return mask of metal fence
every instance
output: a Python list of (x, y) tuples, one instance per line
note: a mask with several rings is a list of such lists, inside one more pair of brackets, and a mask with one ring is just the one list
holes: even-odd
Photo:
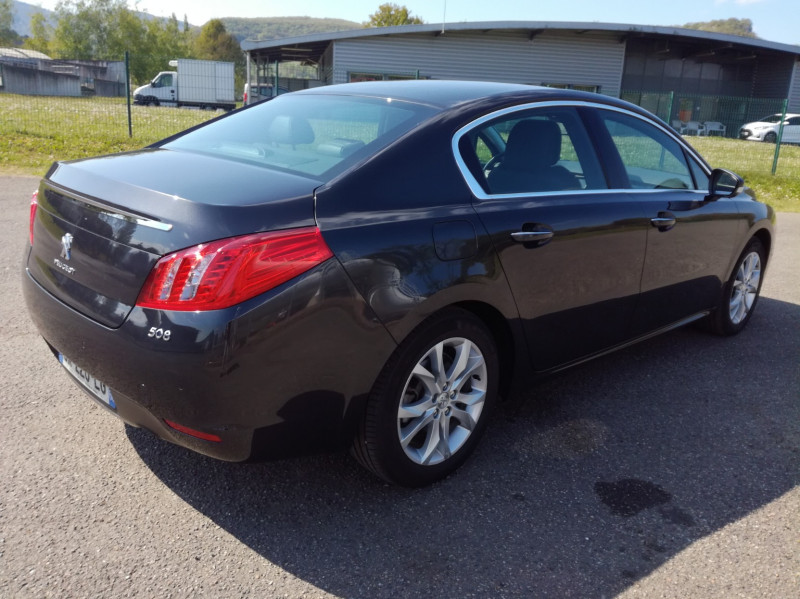
[[(65, 61), (34, 59), (3, 59), (0, 63), (0, 133), (14, 133), (44, 140), (65, 135), (77, 136), (76, 143), (86, 138), (124, 141), (144, 146), (215, 117), (221, 111), (161, 106), (136, 106), (133, 101), (134, 86), (125, 85), (129, 78), (126, 61)], [(164, 58), (161, 70), (172, 70)], [(239, 96), (242, 90), (234, 90)]]
[[(731, 138), (739, 138), (742, 127), (748, 123), (760, 121), (772, 116), (780, 115), (779, 122), (785, 121), (788, 103), (788, 98), (756, 98), (698, 95), (670, 92), (623, 91), (619, 96), (623, 99), (638, 105), (654, 113), (683, 135)], [(776, 174), (781, 152), (781, 143), (797, 142), (793, 138), (789, 140), (783, 138), (783, 126), (778, 126), (775, 131), (765, 138), (765, 142), (772, 142), (771, 151), (751, 146), (739, 146), (735, 151), (742, 154), (753, 152), (768, 158), (758, 161), (766, 169), (768, 164), (771, 173)]]
[(690, 134), (706, 134), (732, 138), (738, 137), (741, 126), (746, 123), (757, 121), (765, 116), (785, 113), (788, 99), (780, 98), (754, 98), (681, 94), (673, 92), (622, 91), (620, 97), (624, 100), (634, 103), (652, 112), (677, 129), (687, 131), (686, 127), (688, 123), (697, 124), (713, 123), (720, 126), (711, 129), (692, 127)]
[[(124, 83), (130, 79), (125, 61), (51, 61), (34, 59), (4, 60), (0, 61), (0, 139), (17, 146), (6, 151), (13, 152), (35, 151), (63, 159), (142, 147), (218, 116), (220, 111), (154, 106), (133, 105), (132, 91)], [(742, 124), (786, 111), (786, 99), (763, 99), (633, 91), (621, 92), (621, 97), (656, 114), (683, 134), (708, 137), (737, 138)], [(775, 173), (781, 144), (758, 144), (735, 142), (733, 151), (758, 155), (765, 168)], [(152, 77), (160, 70), (169, 70), (168, 60), (132, 56), (132, 63), (148, 58), (154, 64)], [(369, 68), (354, 74), (348, 73), (349, 78), (368, 78)], [(402, 78), (414, 78), (414, 73), (403, 73)], [(243, 90), (236, 87), (235, 92), (238, 99)], [(47, 162), (42, 157), (37, 164)]]

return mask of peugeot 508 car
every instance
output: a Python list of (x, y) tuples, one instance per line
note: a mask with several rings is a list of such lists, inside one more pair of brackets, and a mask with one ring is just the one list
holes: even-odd
[(56, 359), (93, 400), (124, 421), (203, 454), (230, 461), (349, 447), (363, 465), (387, 481), (410, 486), (429, 484), (456, 469), (476, 446), (496, 401), (533, 373), (549, 373), (696, 320), (722, 336), (739, 333), (753, 315), (773, 241), (773, 213), (730, 171), (714, 170), (666, 124), (634, 105), (601, 95), (509, 84), (417, 81), (346, 84), (293, 93), (244, 109), (136, 152), (54, 164), (41, 182), (30, 209), (30, 244), (24, 262), (24, 293), (30, 315)]

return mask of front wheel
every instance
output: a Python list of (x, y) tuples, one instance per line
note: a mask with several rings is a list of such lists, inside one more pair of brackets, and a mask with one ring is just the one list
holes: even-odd
[(380, 375), (369, 397), (364, 419), (353, 447), (354, 456), (368, 469), (389, 482), (412, 487), (428, 484), (447, 476), (464, 462), (476, 445), (485, 427), (488, 414), (497, 396), (499, 366), (493, 338), (482, 322), (470, 313), (460, 309), (449, 309), (428, 319), (398, 347)]
[(777, 141), (777, 137), (776, 133), (772, 132), (769, 132), (765, 134), (764, 138), (764, 142), (769, 143), (774, 143)]
[(754, 237), (749, 243), (738, 259), (737, 265), (729, 279), (723, 287), (721, 298), (716, 309), (709, 317), (709, 324), (712, 331), (718, 334), (727, 336), (736, 334), (743, 329), (751, 317), (757, 303), (762, 283), (762, 272), (766, 262), (766, 253), (762, 243)]

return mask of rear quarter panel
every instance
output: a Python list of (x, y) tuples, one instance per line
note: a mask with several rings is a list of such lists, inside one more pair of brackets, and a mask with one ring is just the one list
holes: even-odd
[(317, 221), (330, 248), (344, 266), (356, 287), (396, 340), (400, 342), (427, 317), (446, 306), (462, 302), (474, 301), (487, 304), (511, 321), (518, 318), (515, 303), (490, 239), (472, 207), (472, 196), (456, 166), (450, 146), (451, 128), (440, 121), (413, 132), (351, 171), (317, 191), (316, 208)]

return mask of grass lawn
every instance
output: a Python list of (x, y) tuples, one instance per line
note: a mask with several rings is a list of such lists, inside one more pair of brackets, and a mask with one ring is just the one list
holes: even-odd
[(0, 94), (0, 173), (43, 175), (55, 160), (67, 160), (139, 149), (152, 143), (222, 114), (221, 112), (179, 108), (131, 106), (133, 136), (129, 137), (126, 102), (121, 98), (83, 98), (49, 97)]
[[(0, 174), (22, 174), (43, 175), (54, 160), (66, 160), (138, 149), (221, 114), (217, 112), (159, 107), (132, 106), (133, 137), (128, 136), (127, 107), (123, 98), (78, 98), (25, 96), (0, 93)], [(740, 174), (755, 191), (759, 199), (770, 204), (778, 211), (800, 212), (800, 146), (782, 146), (776, 176), (771, 174), (775, 145), (712, 137), (687, 137), (688, 141), (714, 166), (726, 167)]]
[(737, 172), (756, 193), (758, 199), (769, 204), (777, 211), (792, 212), (800, 212), (800, 146), (782, 145), (775, 176), (771, 174), (775, 149), (775, 145), (771, 144), (713, 137), (686, 137), (687, 141), (707, 160), (712, 167), (723, 167)]

